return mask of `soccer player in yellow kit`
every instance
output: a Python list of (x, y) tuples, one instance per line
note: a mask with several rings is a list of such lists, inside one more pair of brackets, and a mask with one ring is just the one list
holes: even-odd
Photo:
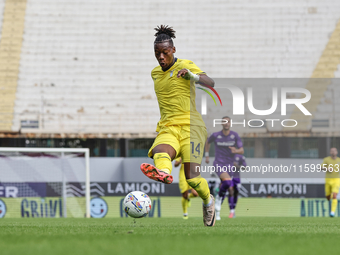
[(332, 198), (330, 217), (334, 217), (338, 202), (337, 199), (337, 195), (339, 191), (340, 183), (340, 177), (339, 173), (340, 167), (340, 158), (338, 157), (337, 156), (338, 152), (336, 148), (331, 148), (330, 151), (330, 156), (325, 158), (324, 159), (322, 165), (323, 169), (327, 169), (325, 181), (325, 194), (328, 201)]
[(159, 65), (152, 70), (151, 75), (154, 82), (154, 87), (159, 106), (161, 118), (157, 125), (157, 130), (158, 134), (153, 144), (148, 153), (148, 156), (154, 159), (155, 166), (145, 163), (141, 165), (142, 172), (148, 177), (154, 180), (169, 184), (174, 180), (171, 175), (172, 167), (172, 160), (178, 157), (182, 158), (184, 164), (185, 176), (188, 184), (196, 191), (203, 201), (203, 221), (205, 226), (214, 226), (215, 220), (214, 198), (210, 193), (209, 187), (207, 181), (201, 177), (199, 170), (203, 156), (204, 146), (207, 135), (205, 124), (200, 114), (196, 109), (195, 98), (195, 83), (205, 86), (214, 86), (214, 81), (208, 76), (190, 60), (178, 59), (173, 55), (176, 51), (172, 38), (175, 38), (175, 31), (170, 27), (162, 25), (154, 29), (156, 30), (154, 45), (155, 56)]
[[(174, 166), (177, 167), (180, 165), (181, 165), (181, 167), (179, 173), (179, 188), (182, 195), (182, 203), (183, 215), (183, 219), (188, 219), (188, 207), (190, 207), (190, 198), (193, 198), (198, 196), (197, 192), (189, 186), (189, 185), (186, 180), (185, 175), (184, 168), (184, 164), (180, 164), (182, 163), (182, 159), (181, 158), (177, 158), (176, 160), (175, 158), (175, 162)], [(189, 190), (191, 190), (191, 193), (189, 193)]]

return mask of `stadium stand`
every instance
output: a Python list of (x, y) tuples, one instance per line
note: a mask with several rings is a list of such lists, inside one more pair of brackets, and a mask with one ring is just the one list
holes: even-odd
[[(311, 93), (313, 95), (310, 101), (305, 105), (311, 112), (316, 113), (318, 108), (324, 108), (324, 103), (331, 103), (331, 105), (335, 104), (334, 99), (330, 100), (322, 100), (325, 96), (325, 92), (332, 83), (331, 79), (335, 77), (335, 73), (338, 68), (340, 61), (340, 20), (339, 20), (336, 27), (331, 35), (329, 40), (312, 74), (311, 78), (318, 78), (310, 80), (306, 86), (306, 87)], [(305, 120), (300, 128), (305, 129), (311, 129), (313, 125), (312, 118), (314, 118), (314, 122), (318, 128), (319, 127), (326, 128), (331, 127), (326, 123), (325, 122), (333, 117), (329, 115), (334, 115), (335, 113), (334, 109), (330, 110), (327, 117), (324, 114), (320, 119), (316, 116), (311, 117), (306, 120), (306, 116), (302, 115), (296, 108), (292, 114), (293, 119), (301, 120), (301, 119)], [(322, 121), (324, 122), (322, 125)], [(336, 123), (332, 123), (333, 125)], [(333, 132), (336, 130), (332, 130)]]
[[(102, 0), (100, 4), (94, 0), (81, 2), (30, 0), (25, 11), (21, 11), (16, 14), (25, 19), (17, 87), (13, 86), (11, 98), (2, 91), (1, 96), (6, 98), (6, 106), (1, 99), (1, 129), (6, 130), (40, 134), (62, 134), (69, 136), (83, 134), (107, 137), (154, 137), (155, 124), (159, 118), (158, 106), (154, 92), (150, 72), (157, 63), (153, 55), (153, 27), (162, 23), (171, 24), (177, 31), (175, 42), (178, 57), (193, 60), (212, 77), (221, 78), (248, 78), (252, 77), (277, 78), (300, 78), (340, 76), (338, 64), (337, 47), (338, 37), (329, 37), (340, 29), (337, 25), (340, 11), (340, 2), (336, 0), (320, 1), (299, 1), (289, 0), (285, 2), (274, 0), (269, 3), (263, 0), (255, 2), (250, 0), (232, 3), (220, 1), (206, 2), (202, 0), (196, 2), (195, 6), (179, 1), (181, 8), (177, 8), (176, 0), (165, 10), (160, 9), (156, 1), (141, 2), (136, 0), (127, 2), (122, 5), (115, 1)], [(320, 98), (315, 99), (314, 110), (325, 108), (319, 102), (325, 102), (322, 95), (330, 89), (325, 85), (320, 91)], [(180, 19), (172, 20), (172, 12), (181, 13), (189, 23), (183, 23)], [(6, 43), (3, 24), (1, 45)], [(271, 104), (271, 100), (264, 98), (264, 107)], [(152, 14), (156, 12), (164, 12), (161, 18)], [(13, 115), (8, 115), (15, 99)], [(25, 3), (23, 1), (6, 0), (6, 4), (12, 2)], [(306, 130), (310, 130), (310, 124), (306, 123)], [(267, 12), (264, 8), (270, 8), (272, 12)]]
[(11, 130), (13, 115), (18, 76), (23, 32), (24, 28), (24, 20), (26, 5), (26, 1), (21, 1), (7, 0), (5, 5), (0, 6), (2, 13), (1, 35), (0, 46), (0, 87), (1, 91), (0, 102), (0, 130)]

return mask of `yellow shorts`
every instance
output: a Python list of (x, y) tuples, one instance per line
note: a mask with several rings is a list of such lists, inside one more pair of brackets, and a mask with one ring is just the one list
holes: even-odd
[(187, 125), (185, 126), (165, 126), (161, 127), (157, 136), (153, 144), (148, 153), (149, 158), (153, 156), (152, 151), (157, 145), (162, 144), (167, 144), (171, 146), (175, 149), (176, 153), (176, 157), (174, 158), (181, 157), (182, 159), (182, 163), (196, 163), (201, 164), (204, 153), (204, 147), (207, 137), (207, 132), (205, 127), (197, 126), (191, 126)]
[(187, 182), (186, 179), (184, 169), (184, 164), (182, 164), (180, 169), (179, 176), (179, 187), (180, 191), (182, 194), (188, 190), (192, 189), (191, 188)]
[(326, 196), (330, 196), (333, 193), (339, 193), (340, 183), (340, 179), (338, 178), (326, 178), (325, 185), (325, 194)]

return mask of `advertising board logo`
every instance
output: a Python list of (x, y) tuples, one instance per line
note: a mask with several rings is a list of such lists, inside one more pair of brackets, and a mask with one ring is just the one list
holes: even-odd
[(6, 205), (0, 198), (0, 218), (3, 218), (5, 215), (7, 211)]
[(54, 198), (49, 199), (39, 198), (31, 198), (33, 199), (28, 198), (24, 198), (21, 203), (21, 217), (44, 218), (51, 218), (62, 217), (63, 215), (62, 199), (58, 198), (54, 199)]
[(6, 186), (2, 186), (2, 184), (0, 184), (0, 197), (18, 197), (18, 193), (19, 191), (18, 187), (12, 185), (10, 186), (11, 185)]
[(90, 202), (90, 207), (91, 207), (90, 211), (92, 219), (93, 218), (101, 218), (105, 217), (108, 211), (108, 206), (105, 200), (97, 197), (98, 198), (92, 198)]

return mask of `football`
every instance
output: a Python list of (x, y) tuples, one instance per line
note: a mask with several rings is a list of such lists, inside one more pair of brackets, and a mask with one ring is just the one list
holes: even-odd
[(124, 209), (126, 213), (130, 216), (134, 218), (139, 218), (144, 217), (148, 214), (151, 209), (151, 201), (148, 195), (140, 191), (133, 191), (128, 194), (125, 198), (123, 204), (124, 202)]

